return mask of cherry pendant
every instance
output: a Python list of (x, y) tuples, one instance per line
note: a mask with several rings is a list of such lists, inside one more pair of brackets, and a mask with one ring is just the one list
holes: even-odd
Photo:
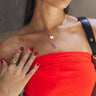
[(52, 48), (56, 49), (54, 48), (56, 48), (55, 44), (52, 44)]

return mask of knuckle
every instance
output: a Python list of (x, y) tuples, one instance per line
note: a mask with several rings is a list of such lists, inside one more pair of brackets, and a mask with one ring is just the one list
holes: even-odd
[(34, 61), (35, 59), (35, 57), (33, 55), (30, 59), (32, 59), (29, 61)]
[(18, 69), (14, 71), (14, 75), (15, 77), (20, 75), (20, 71)]
[(29, 62), (25, 65), (29, 68), (31, 65), (31, 63)]

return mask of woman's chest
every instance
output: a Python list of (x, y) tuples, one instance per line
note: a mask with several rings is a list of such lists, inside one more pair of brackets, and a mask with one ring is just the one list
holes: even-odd
[[(38, 51), (38, 56), (40, 56), (51, 53), (65, 52), (76, 51), (83, 52), (87, 52), (91, 54), (92, 54), (92, 52), (91, 48), (89, 44), (85, 33), (81, 31), (82, 32), (74, 32), (70, 33), (65, 31), (66, 32), (58, 33), (58, 35), (54, 34), (56, 35), (53, 34), (54, 38), (53, 39), (49, 39), (51, 38), (47, 35), (44, 35), (40, 38), (37, 39), (37, 38), (33, 40), (28, 41), (28, 40), (24, 42), (25, 49), (26, 49), (32, 46), (34, 47), (34, 52), (37, 51)], [(54, 46), (56, 47), (53, 47)]]

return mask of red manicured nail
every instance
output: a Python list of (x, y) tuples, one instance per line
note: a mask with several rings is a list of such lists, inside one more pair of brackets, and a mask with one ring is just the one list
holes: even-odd
[(38, 63), (34, 64), (37, 66), (40, 66), (40, 64)]
[(39, 62), (38, 64), (37, 62), (37, 66), (40, 66)]
[(28, 50), (33, 51), (34, 47), (33, 46)]
[(3, 64), (3, 60), (1, 58), (0, 62)]
[(21, 47), (20, 50), (23, 51), (24, 47)]
[(38, 53), (37, 50), (34, 54), (35, 57)]

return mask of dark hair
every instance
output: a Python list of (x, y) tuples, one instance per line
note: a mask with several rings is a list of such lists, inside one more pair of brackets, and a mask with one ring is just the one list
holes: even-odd
[[(38, 0), (27, 0), (26, 6), (24, 20), (24, 24), (23, 22), (24, 26), (28, 24), (31, 20), (33, 16), (36, 4), (36, 1)], [(64, 9), (64, 11), (67, 15), (69, 9), (69, 5), (68, 7)]]

